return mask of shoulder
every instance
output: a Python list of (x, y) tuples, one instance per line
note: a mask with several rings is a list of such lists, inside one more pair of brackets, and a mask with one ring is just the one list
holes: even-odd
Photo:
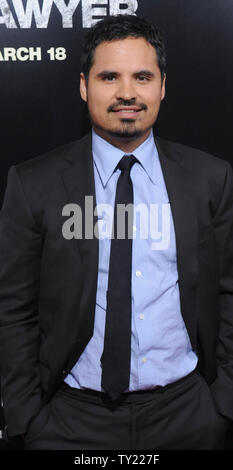
[(164, 155), (175, 160), (181, 164), (181, 165), (186, 167), (193, 171), (199, 171), (197, 170), (205, 171), (205, 169), (209, 171), (212, 169), (212, 171), (220, 171), (231, 165), (227, 161), (219, 157), (213, 155), (203, 150), (199, 149), (176, 142), (171, 141), (158, 137), (155, 138), (158, 149), (162, 151)]
[(25, 194), (30, 196), (35, 194), (42, 200), (59, 184), (60, 184), (63, 172), (73, 164), (79, 161), (90, 144), (90, 137), (88, 133), (85, 136), (78, 140), (65, 144), (38, 156), (32, 158), (10, 168), (8, 179), (8, 182), (11, 174), (14, 173), (19, 180), (24, 190)]
[(224, 159), (214, 156), (207, 152), (196, 148), (179, 143), (170, 141), (156, 136), (155, 141), (159, 154), (162, 154), (166, 158), (172, 159), (174, 161), (179, 164), (189, 172), (197, 182), (205, 184), (208, 182), (215, 181), (219, 184), (224, 184), (225, 179), (229, 176), (231, 179), (233, 173), (231, 164)]
[(7, 186), (4, 201), (12, 194), (20, 194), (24, 196), (31, 208), (42, 207), (46, 205), (48, 200), (52, 200), (55, 195), (64, 193), (64, 187), (62, 178), (65, 171), (82, 158), (90, 143), (90, 137), (88, 133), (85, 136), (78, 140), (63, 145), (43, 154), (32, 158), (10, 168), (8, 173)]
[(70, 165), (70, 160), (78, 160), (83, 148), (85, 148), (90, 139), (89, 133), (85, 135), (85, 136), (78, 140), (76, 140), (55, 148), (41, 155), (33, 157), (19, 164), (15, 167), (19, 175), (23, 178), (31, 177), (44, 178), (42, 179), (55, 175), (65, 168)]
[(225, 191), (228, 195), (233, 194), (233, 171), (232, 166), (228, 161), (212, 155), (205, 151), (198, 149), (189, 146), (159, 138), (155, 138), (156, 145), (159, 153), (163, 159), (171, 159), (183, 168), (184, 168), (191, 184), (195, 187), (198, 198), (202, 199), (207, 196), (212, 200), (220, 200)]

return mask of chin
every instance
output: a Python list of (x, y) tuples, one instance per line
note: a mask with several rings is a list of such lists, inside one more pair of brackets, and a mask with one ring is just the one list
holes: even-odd
[(134, 140), (139, 138), (145, 134), (150, 130), (151, 126), (143, 128), (138, 128), (135, 124), (135, 119), (122, 119), (120, 123), (113, 125), (110, 127), (105, 127), (96, 122), (93, 118), (91, 121), (93, 126), (96, 130), (103, 138), (108, 136), (122, 141), (127, 141)]
[(106, 129), (107, 133), (113, 137), (115, 137), (121, 139), (130, 139), (139, 137), (146, 131), (143, 129), (138, 129), (135, 125), (135, 120), (131, 119), (122, 119), (121, 121), (122, 125), (119, 125), (110, 129)]
[(123, 140), (124, 139), (130, 139), (140, 137), (143, 133), (144, 132), (135, 129), (133, 130), (129, 130), (115, 129), (117, 130), (112, 130), (108, 131), (108, 134), (112, 136)]

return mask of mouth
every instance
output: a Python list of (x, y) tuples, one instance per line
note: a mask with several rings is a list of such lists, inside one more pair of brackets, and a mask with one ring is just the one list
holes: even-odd
[(136, 118), (143, 109), (138, 107), (120, 107), (113, 110), (113, 112), (118, 116), (122, 118)]

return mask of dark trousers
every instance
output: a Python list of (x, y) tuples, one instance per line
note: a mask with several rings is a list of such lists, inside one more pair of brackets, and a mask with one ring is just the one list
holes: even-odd
[(224, 418), (219, 414), (209, 388), (204, 380), (196, 370), (186, 377), (164, 387), (149, 391), (135, 392), (123, 394), (114, 406), (103, 393), (89, 390), (78, 390), (63, 384), (51, 401), (40, 412), (32, 422), (25, 439), (25, 450), (144, 450), (149, 449), (160, 450), (223, 449), (228, 420)]

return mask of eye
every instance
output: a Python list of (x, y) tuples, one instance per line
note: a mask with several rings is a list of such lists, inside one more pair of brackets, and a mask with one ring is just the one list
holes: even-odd
[(103, 81), (106, 81), (111, 82), (115, 81), (116, 77), (112, 75), (108, 75), (103, 77)]
[(140, 82), (149, 81), (149, 78), (147, 76), (143, 75), (139, 75), (138, 77), (137, 75), (137, 80), (142, 81)]

